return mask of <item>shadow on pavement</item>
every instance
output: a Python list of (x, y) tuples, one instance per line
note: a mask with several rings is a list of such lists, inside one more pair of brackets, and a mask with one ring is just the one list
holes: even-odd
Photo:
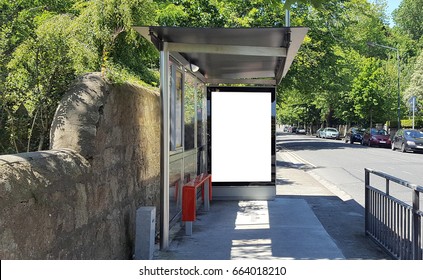
[(382, 248), (377, 245), (369, 238), (365, 235), (364, 228), (364, 208), (359, 204), (353, 200), (343, 201), (337, 196), (306, 196), (288, 195), (283, 197), (294, 199), (302, 199), (306, 201), (329, 235), (331, 236), (338, 247), (342, 252), (346, 259), (351, 260), (357, 259), (368, 260), (393, 259)]

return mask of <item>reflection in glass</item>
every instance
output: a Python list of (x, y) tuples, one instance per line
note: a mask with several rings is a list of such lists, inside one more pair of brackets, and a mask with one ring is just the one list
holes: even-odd
[(188, 182), (191, 179), (195, 178), (197, 174), (196, 165), (197, 154), (195, 153), (191, 153), (193, 154), (187, 155), (184, 159), (184, 175)]
[(171, 93), (170, 96), (170, 148), (173, 151), (177, 149), (182, 147), (182, 116), (183, 84), (183, 77), (182, 73), (175, 64), (171, 64), (170, 73), (171, 71), (170, 88)]
[(184, 184), (193, 179), (201, 172), (206, 172), (206, 155), (207, 140), (206, 136), (207, 122), (207, 118), (205, 85), (189, 72), (182, 72), (181, 67), (174, 62), (172, 62), (170, 70), (171, 74), (170, 87), (170, 106), (171, 112), (170, 121), (171, 125), (170, 132), (170, 150), (174, 152), (170, 154), (169, 161), (169, 221), (171, 226), (176, 224), (181, 213), (182, 207), (182, 191)]
[(196, 79), (190, 74), (186, 74), (184, 97), (184, 123), (185, 127), (184, 128), (185, 133), (184, 142), (184, 147), (186, 151), (193, 149), (195, 146), (195, 129), (196, 93)]
[(206, 141), (205, 135), (206, 133), (206, 128), (205, 121), (206, 123), (205, 109), (204, 111), (206, 99), (205, 96), (205, 88), (204, 84), (199, 83), (197, 89), (197, 147), (201, 147), (205, 145)]
[(197, 170), (198, 174), (205, 173), (207, 172), (206, 150), (207, 144), (207, 111), (206, 107), (207, 103), (206, 92), (206, 86), (202, 83), (198, 83), (197, 90), (197, 145), (198, 149), (197, 164)]
[(180, 210), (183, 181), (181, 179), (181, 173), (183, 166), (183, 162), (181, 159), (170, 162), (169, 169), (169, 207), (170, 205), (169, 212), (169, 216), (171, 220), (178, 214)]

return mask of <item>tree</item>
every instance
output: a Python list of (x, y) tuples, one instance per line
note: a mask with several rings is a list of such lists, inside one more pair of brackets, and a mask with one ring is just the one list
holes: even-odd
[(381, 66), (381, 62), (375, 58), (363, 58), (360, 64), (360, 72), (353, 82), (351, 94), (354, 104), (355, 113), (361, 118), (371, 127), (373, 126), (374, 122), (385, 122), (389, 116), (386, 109), (393, 103), (392, 100), (386, 92), (384, 92), (382, 87), (384, 75)]
[(157, 12), (157, 21), (160, 25), (169, 26), (192, 27), (224, 27), (224, 21), (222, 15), (220, 14), (217, 6), (219, 1), (197, 0), (178, 0), (176, 1), (159, 1), (160, 8)]
[(98, 59), (97, 66), (102, 72), (105, 77), (115, 82), (121, 82), (128, 79), (134, 79), (139, 82), (142, 80), (149, 84), (157, 85), (158, 81), (158, 76), (149, 68), (157, 68), (158, 53), (153, 46), (132, 29), (132, 26), (139, 25), (154, 25), (157, 5), (151, 0), (93, 0), (91, 1), (80, 1), (79, 5), (74, 6), (75, 13), (79, 15), (75, 20), (79, 29), (87, 42), (95, 49)]
[(256, 0), (252, 1), (236, 0), (215, 0), (211, 1), (205, 0), (173, 0), (167, 1), (159, 1), (160, 8), (158, 11), (158, 20), (159, 25), (172, 26), (197, 27), (260, 27), (283, 26), (285, 15), (282, 2), (277, 0)]
[[(355, 124), (369, 123), (371, 119), (382, 121), (390, 119), (396, 106), (396, 99), (393, 100), (397, 77), (396, 59), (388, 59), (394, 56), (391, 51), (380, 48), (369, 48), (366, 42), (375, 42), (390, 45), (397, 42), (398, 36), (388, 26), (383, 1), (372, 4), (364, 0), (348, 0), (334, 2), (330, 1), (323, 3), (316, 9), (305, 6), (299, 4), (291, 8), (292, 20), (293, 25), (304, 25), (310, 27), (308, 34), (288, 74), (282, 82), (280, 89), (280, 96), (284, 96), (286, 92), (296, 90), (302, 94), (307, 93), (320, 115), (319, 119), (329, 125), (335, 125), (340, 123)], [(366, 103), (381, 104), (378, 98), (363, 97), (364, 92), (359, 84), (365, 82), (357, 79), (360, 73), (363, 77), (371, 77), (370, 73), (364, 74), (363, 61), (366, 61), (366, 57), (377, 57), (381, 61), (377, 65), (378, 70), (372, 71), (383, 73), (383, 75), (376, 75), (379, 88), (375, 91), (381, 96), (384, 96), (383, 109), (387, 114), (375, 114), (369, 107), (365, 109)], [(286, 108), (280, 104), (279, 108)]]
[[(54, 44), (48, 56), (42, 43), (58, 38), (52, 28), (47, 31), (50, 35), (46, 36), (39, 27), (43, 25), (43, 22), (66, 10), (73, 5), (74, 1), (59, 1), (43, 0), (15, 1), (3, 0), (0, 4), (2, 11), (0, 18), (0, 109), (1, 116), (0, 121), (0, 138), (2, 143), (0, 152), (16, 152), (37, 149), (38, 145), (32, 142), (32, 132), (47, 127), (44, 117), (49, 114), (42, 108), (34, 111), (35, 103), (46, 101), (42, 106), (49, 103), (41, 97), (43, 79), (42, 74), (43, 63), (51, 59), (50, 55), (57, 51)], [(57, 81), (50, 83), (50, 89), (54, 91), (54, 83), (60, 84), (60, 76)], [(57, 34), (62, 33), (59, 25)], [(45, 141), (39, 138), (41, 146)], [(54, 69), (58, 70), (58, 66), (54, 65)], [(38, 38), (39, 35), (45, 37), (42, 39)], [(34, 120), (43, 121), (38, 123)]]
[(295, 89), (299, 92), (308, 96), (315, 109), (305, 111), (309, 114), (320, 114), (317, 116), (309, 116), (308, 118), (324, 121), (329, 125), (337, 123), (335, 111), (341, 101), (339, 96), (341, 92), (345, 87), (345, 83), (338, 74), (340, 69), (336, 62), (339, 58), (339, 52), (334, 48), (338, 43), (338, 36), (334, 36), (335, 28), (328, 29), (328, 18), (342, 11), (341, 7), (333, 4), (325, 4), (318, 10), (303, 6), (299, 6), (292, 9), (292, 21), (293, 25), (304, 25), (310, 27), (308, 34), (290, 70), (282, 83), (280, 90), (282, 97), (285, 91)]
[(65, 1), (45, 0), (16, 1), (2, 0), (0, 7), (7, 12), (0, 16), (0, 128), (1, 152), (19, 152), (44, 149), (48, 148), (49, 129), (57, 103), (75, 77), (83, 73), (104, 69), (105, 76), (115, 81), (126, 80), (133, 77), (140, 77), (151, 84), (157, 84), (158, 76), (148, 68), (158, 56), (157, 51), (144, 40), (132, 29), (133, 25), (150, 24), (154, 22), (156, 6), (152, 0), (69, 0)]
[[(329, 125), (341, 123), (355, 123), (370, 119), (377, 121), (391, 118), (396, 106), (395, 96), (397, 71), (395, 53), (382, 48), (368, 48), (368, 41), (399, 48), (401, 55), (401, 86), (409, 91), (419, 88), (419, 62), (413, 67), (416, 55), (421, 53), (421, 23), (420, 14), (414, 15), (414, 11), (418, 11), (422, 0), (404, 0), (395, 15), (399, 28), (388, 27), (383, 0), (372, 3), (362, 0), (296, 0), (283, 2), (278, 0), (160, 0), (156, 1), (148, 0), (0, 0), (0, 107), (0, 153), (46, 148), (50, 119), (58, 101), (74, 77), (85, 72), (102, 70), (105, 77), (113, 82), (132, 81), (147, 83), (154, 86), (158, 84), (158, 51), (131, 28), (135, 25), (154, 25), (205, 27), (279, 27), (285, 25), (285, 9), (290, 8), (292, 26), (306, 26), (310, 29), (288, 73), (278, 88), (277, 106), (279, 119), (292, 123), (316, 123), (324, 121)], [(379, 105), (383, 114), (372, 110)]]
[(422, 101), (423, 103), (423, 52), (421, 52), (416, 61), (415, 66), (414, 64), (414, 69), (409, 86), (406, 90), (404, 96), (405, 99), (408, 100), (413, 96), (416, 96), (417, 102), (420, 106)]
[[(53, 16), (49, 14), (42, 16), (51, 18), (45, 20), (35, 31), (35, 38), (29, 38), (17, 47), (13, 53), (11, 61), (7, 65), (9, 73), (6, 79), (6, 85), (5, 100), (14, 111), (23, 106), (24, 106), (32, 120), (28, 125), (27, 130), (27, 144), (24, 149), (17, 149), (16, 152), (45, 148), (51, 120), (58, 102), (69, 84), (75, 77), (75, 71), (73, 67), (72, 60), (69, 55), (69, 46), (67, 43), (67, 39), (70, 35), (71, 18), (66, 15), (61, 15)], [(32, 141), (32, 136), (36, 136), (38, 140), (36, 146)], [(11, 140), (15, 143), (17, 135), (16, 133)], [(15, 144), (15, 148), (19, 147)]]
[(323, 4), (331, 2), (335, 2), (336, 1), (326, 0), (286, 0), (284, 5), (284, 9), (289, 9), (293, 5), (296, 3), (299, 4), (304, 4), (313, 6), (315, 8), (320, 8)]
[(423, 4), (423, 0), (402, 0), (401, 4), (399, 5), (398, 9), (394, 10), (393, 14), (393, 18), (395, 22), (399, 27), (402, 31), (406, 32), (411, 35), (412, 38), (417, 41), (422, 37), (423, 33), (423, 15), (422, 10)]

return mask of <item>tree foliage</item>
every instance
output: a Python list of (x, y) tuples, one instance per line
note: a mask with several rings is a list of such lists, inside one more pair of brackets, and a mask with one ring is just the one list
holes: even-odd
[[(116, 82), (135, 80), (156, 86), (158, 82), (158, 54), (154, 47), (139, 36), (131, 27), (135, 25), (153, 25), (203, 27), (281, 27), (285, 25), (285, 10), (290, 9), (292, 26), (309, 26), (309, 31), (287, 75), (278, 87), (277, 114), (279, 122), (312, 125), (335, 125), (340, 123), (370, 125), (374, 122), (396, 120), (397, 75), (400, 70), (401, 109), (403, 113), (406, 99), (412, 94), (419, 97), (419, 103), (423, 99), (421, 80), (422, 17), (420, 12), (423, 0), (404, 0), (394, 14), (395, 26), (389, 26), (385, 1), (347, 0), (250, 0), (62, 0), (0, 0), (0, 154), (45, 149), (48, 145), (48, 132), (53, 114), (58, 102), (74, 78), (86, 72), (101, 71), (106, 78)], [(368, 42), (391, 47), (369, 47)], [(392, 48), (399, 49), (400, 61)]]
[[(32, 150), (36, 147), (31, 147), (32, 134), (37, 132), (39, 138), (38, 145), (40, 149), (44, 147), (45, 137), (48, 131), (51, 117), (55, 110), (55, 106), (63, 93), (67, 89), (67, 84), (75, 78), (75, 72), (70, 65), (72, 64), (72, 59), (69, 55), (69, 46), (66, 41), (69, 36), (70, 17), (64, 15), (57, 15), (43, 21), (35, 31), (34, 38), (29, 38), (17, 47), (13, 53), (12, 57), (7, 66), (9, 73), (6, 79), (6, 88), (8, 93), (5, 97), (6, 101), (9, 105), (13, 104), (12, 109), (18, 109), (21, 105), (26, 109), (29, 117), (33, 120), (28, 132), (26, 149), (16, 149), (19, 150)], [(20, 140), (17, 135), (12, 137), (12, 142)], [(15, 148), (20, 146), (15, 143)]]
[(14, 1), (1, 0), (0, 5), (2, 12), (0, 16), (0, 67), (1, 71), (0, 82), (0, 153), (8, 153), (47, 149), (50, 124), (58, 102), (76, 76), (90, 71), (102, 71), (105, 77), (117, 81), (133, 76), (152, 84), (157, 84), (158, 79), (155, 73), (157, 52), (135, 33), (131, 26), (136, 25), (145, 25), (154, 23), (155, 18), (156, 4), (149, 0), (68, 0), (62, 1), (46, 0)]
[(380, 61), (374, 58), (363, 58), (359, 66), (360, 68), (360, 72), (353, 81), (351, 93), (353, 100), (354, 111), (360, 118), (364, 119), (368, 118), (367, 124), (372, 128), (375, 117), (377, 121), (383, 121), (379, 118), (384, 117), (377, 112), (384, 112), (385, 103), (387, 100), (385, 95), (383, 94), (381, 82), (383, 75), (380, 65)]
[[(323, 3), (317, 9), (298, 5), (290, 9), (295, 24), (309, 26), (310, 30), (291, 69), (288, 73), (279, 92), (279, 108), (291, 107), (289, 98), (290, 94), (308, 92), (308, 96), (312, 96), (311, 101), (318, 110), (318, 117), (320, 125), (354, 124), (366, 126), (372, 125), (376, 122), (383, 122), (397, 119), (397, 102), (398, 90), (397, 83), (398, 69), (397, 65), (400, 64), (401, 96), (401, 112), (404, 112), (404, 103), (403, 92), (408, 87), (416, 55), (419, 51), (419, 43), (397, 28), (389, 26), (385, 10), (386, 6), (384, 2), (371, 3), (364, 0), (349, 0)], [(300, 118), (294, 122), (290, 119), (282, 119), (283, 122), (290, 123), (303, 122)], [(368, 42), (373, 42), (386, 47), (369, 46)], [(396, 53), (393, 49), (398, 49), (400, 54), (400, 61), (397, 60)]]
[(394, 11), (393, 16), (396, 23), (401, 30), (407, 32), (414, 40), (418, 40), (422, 37), (423, 33), (423, 15), (422, 10), (423, 4), (423, 0), (402, 0), (402, 1), (398, 8)]
[(415, 64), (414, 65), (414, 70), (412, 73), (410, 82), (409, 86), (406, 90), (404, 96), (405, 94), (405, 99), (408, 101), (411, 97), (415, 96), (417, 100), (417, 104), (419, 104), (419, 108), (421, 112), (423, 100), (423, 52), (421, 52), (417, 59)]

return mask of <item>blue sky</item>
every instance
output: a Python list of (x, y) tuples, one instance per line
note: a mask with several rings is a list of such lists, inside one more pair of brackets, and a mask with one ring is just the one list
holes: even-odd
[(390, 21), (392, 25), (391, 13), (395, 10), (399, 6), (402, 1), (403, 0), (386, 0), (388, 5), (387, 10), (387, 14), (390, 18), (391, 19)]
[(388, 6), (388, 14), (391, 14), (394, 9), (398, 8), (399, 4), (400, 6), (401, 0), (387, 0)]

